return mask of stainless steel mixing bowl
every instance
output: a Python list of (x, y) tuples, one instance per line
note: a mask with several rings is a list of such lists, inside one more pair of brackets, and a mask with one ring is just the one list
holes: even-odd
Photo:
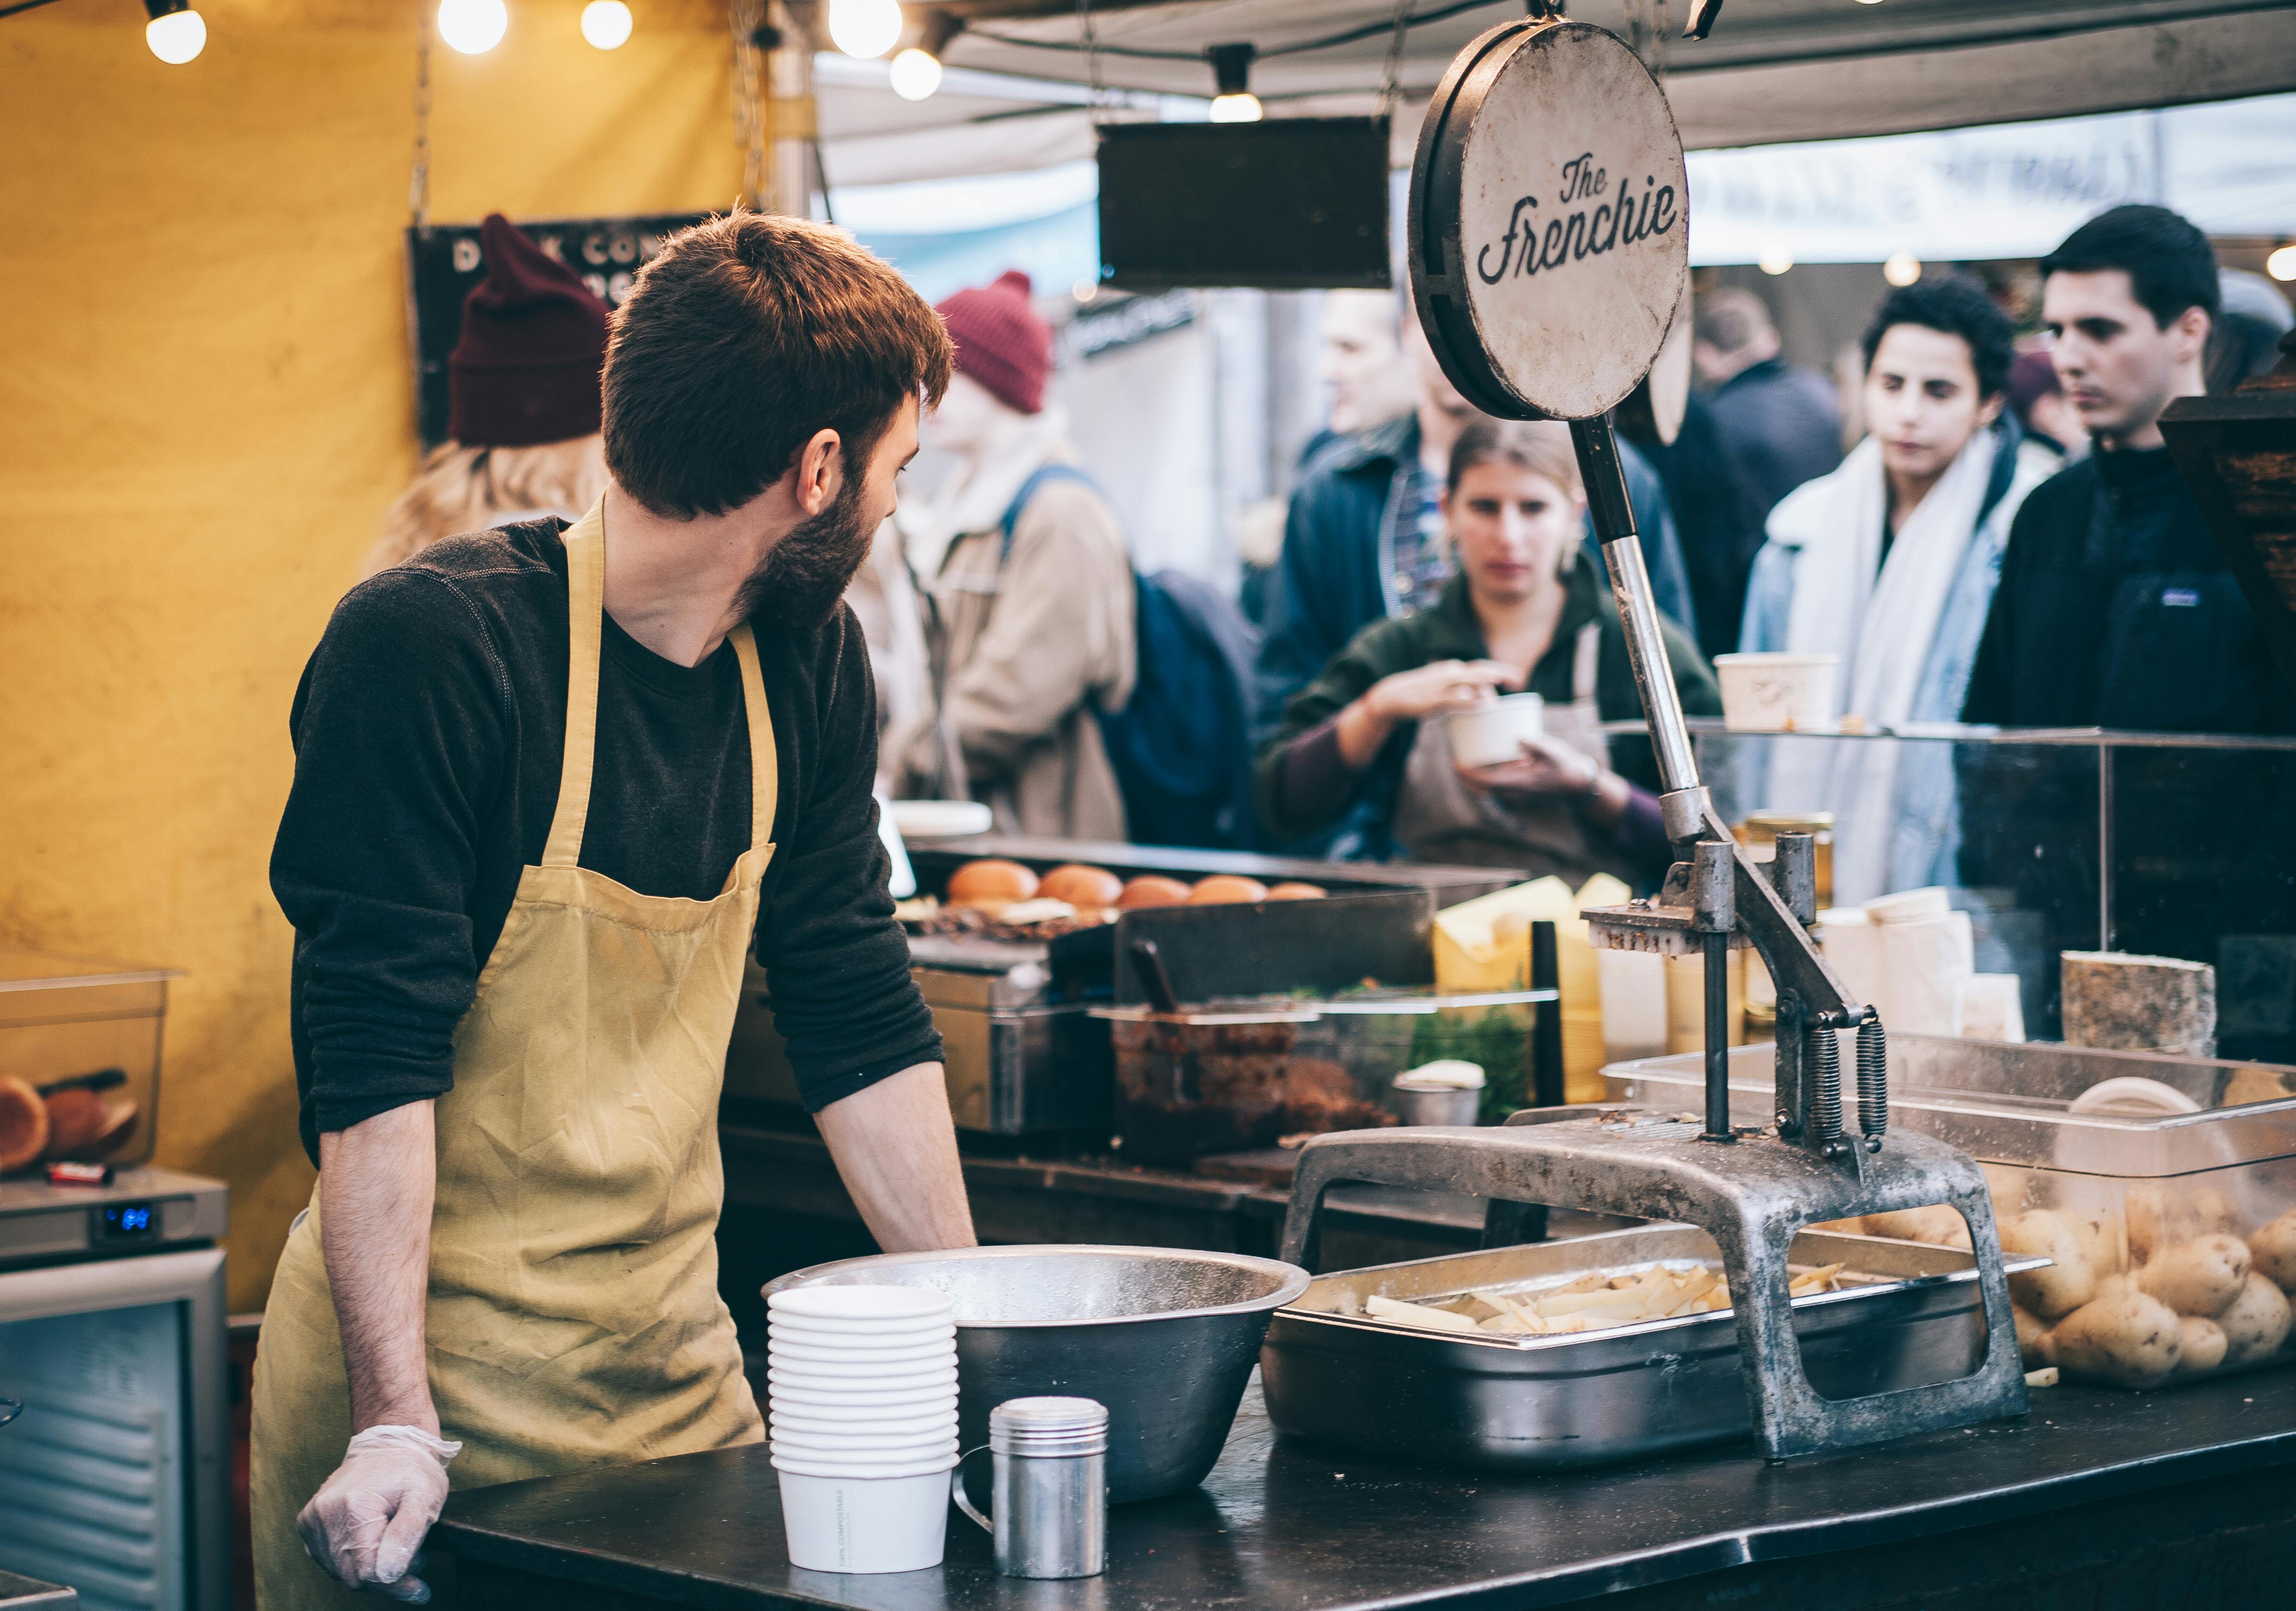
[[(926, 1286), (949, 1294), (955, 1304), (959, 1364), (961, 1449), (986, 1445), (989, 1412), (1008, 1398), (1071, 1394), (1095, 1399), (1111, 1412), (1107, 1469), (1111, 1503), (1160, 1498), (1199, 1484), (1217, 1460), (1275, 1310), (1301, 1296), (1310, 1279), (1305, 1270), (1274, 1260), (1215, 1252), (1089, 1245), (1006, 1246), (851, 1259), (799, 1270), (767, 1285), (767, 1295), (817, 1283)], [(987, 1504), (989, 1460), (968, 1461), (967, 1486), (976, 1503)]]

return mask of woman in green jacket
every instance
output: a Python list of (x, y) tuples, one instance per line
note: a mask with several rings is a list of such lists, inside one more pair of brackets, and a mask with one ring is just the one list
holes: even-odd
[[(1601, 870), (1645, 887), (1662, 878), (1670, 855), (1652, 789), (1656, 773), (1646, 738), (1603, 739), (1597, 724), (1642, 716), (1623, 633), (1610, 593), (1578, 559), (1584, 495), (1568, 434), (1557, 426), (1483, 421), (1464, 431), (1450, 458), (1442, 509), (1460, 569), (1431, 609), (1367, 626), (1287, 706), (1284, 724), (1262, 748), (1255, 768), (1256, 799), (1267, 827), (1281, 837), (1300, 836), (1327, 826), (1360, 802), (1369, 806), (1371, 850), (1423, 861), (1517, 867), (1579, 880)], [(1524, 742), (1520, 759), (1470, 769), (1452, 761), (1445, 716), (1491, 700), (1498, 690), (1525, 689), (1544, 696), (1544, 737)], [(1677, 690), (1688, 715), (1718, 714), (1720, 699), (1710, 667), (1684, 633), (1661, 623)]]

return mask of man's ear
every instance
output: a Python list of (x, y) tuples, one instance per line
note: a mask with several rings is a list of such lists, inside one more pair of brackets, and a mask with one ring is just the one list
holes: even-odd
[(816, 432), (800, 451), (794, 470), (796, 478), (795, 500), (805, 517), (816, 516), (833, 503), (840, 487), (843, 471), (840, 433), (825, 428)]
[(2204, 308), (2196, 306), (2187, 308), (2179, 315), (2177, 324), (2180, 357), (2197, 359), (2204, 351), (2211, 329), (2211, 320)]

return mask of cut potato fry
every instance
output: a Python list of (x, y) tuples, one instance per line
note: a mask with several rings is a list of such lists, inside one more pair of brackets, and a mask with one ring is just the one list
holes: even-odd
[(1365, 1300), (1365, 1307), (1369, 1313), (1377, 1318), (1446, 1331), (1472, 1332), (1476, 1329), (1475, 1321), (1464, 1315), (1423, 1304), (1403, 1302), (1374, 1295)]

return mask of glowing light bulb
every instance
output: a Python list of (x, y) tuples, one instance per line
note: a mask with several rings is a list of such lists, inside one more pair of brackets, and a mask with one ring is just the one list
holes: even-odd
[(1781, 275), (1790, 271), (1794, 266), (1794, 260), (1790, 250), (1784, 246), (1775, 244), (1763, 248), (1758, 259), (1758, 266), (1763, 273), (1772, 275)]
[(937, 57), (922, 49), (914, 47), (899, 51), (890, 65), (890, 86), (896, 94), (906, 101), (921, 102), (931, 97), (940, 87), (944, 70)]
[(630, 38), (634, 26), (632, 13), (624, 0), (591, 0), (580, 16), (580, 28), (585, 40), (602, 52), (617, 49)]
[(503, 0), (441, 0), (437, 12), (437, 26), (443, 41), (458, 53), (476, 55), (488, 52), (500, 43), (507, 31), (508, 13)]
[(1882, 273), (1886, 282), (1894, 287), (1904, 288), (1916, 283), (1922, 278), (1923, 264), (1911, 251), (1900, 250), (1889, 257), (1882, 265)]
[(194, 10), (182, 10), (152, 18), (147, 23), (146, 35), (147, 45), (160, 61), (169, 65), (183, 65), (201, 55), (207, 40), (207, 27), (200, 13)]
[(830, 0), (828, 26), (832, 40), (844, 53), (861, 59), (873, 59), (883, 55), (898, 43), (906, 23), (898, 0)]
[(2280, 247), (2269, 254), (2266, 261), (2267, 272), (2273, 280), (2284, 282), (2296, 282), (2296, 243)]
[(1217, 95), (1211, 102), (1209, 111), (1209, 120), (1217, 123), (1244, 123), (1262, 120), (1264, 110), (1258, 97), (1250, 93)]

